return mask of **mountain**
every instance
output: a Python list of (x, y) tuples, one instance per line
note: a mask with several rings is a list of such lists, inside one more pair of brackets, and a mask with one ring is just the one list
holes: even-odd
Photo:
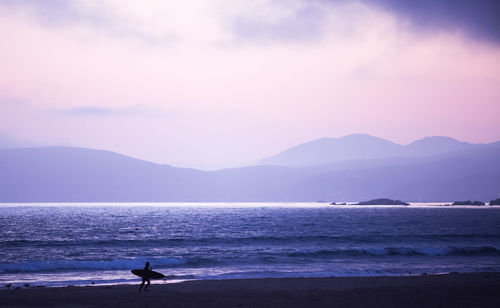
[(439, 136), (435, 136), (431, 137), (428, 137), (415, 141), (404, 147), (403, 156), (416, 156), (414, 157), (423, 156), (428, 156), (446, 154), (454, 153), (460, 151), (468, 151), (477, 148), (486, 146), (483, 144), (472, 144), (470, 143), (457, 141), (457, 140), (452, 138)]
[(274, 165), (298, 167), (307, 167), (319, 165), (329, 164), (351, 160), (367, 159), (371, 159), (396, 156), (402, 151), (402, 146), (387, 140), (363, 134), (355, 134), (339, 138), (324, 138), (311, 141), (288, 149), (278, 154), (260, 161), (258, 165)]
[[(65, 147), (10, 149), (0, 150), (0, 202), (137, 202), (224, 201), (259, 202), (270, 201), (359, 201), (380, 198), (388, 198), (409, 201), (491, 200), (500, 197), (500, 146), (493, 144), (476, 146), (438, 151), (436, 155), (424, 154), (413, 156), (402, 153), (402, 157), (390, 158), (382, 155), (392, 155), (413, 147), (411, 153), (428, 153), (433, 149), (429, 145), (437, 139), (429, 139), (410, 146), (402, 146), (364, 135), (358, 135), (338, 142), (352, 145), (356, 140), (363, 149), (363, 139), (371, 146), (365, 144), (364, 148), (379, 148), (379, 158), (367, 159), (365, 155), (356, 160), (340, 161), (326, 165), (306, 167), (269, 166), (264, 165), (209, 171), (180, 168), (148, 162), (107, 151)], [(455, 142), (447, 140), (454, 147)]]
[(487, 195), (500, 196), (500, 149), (492, 149), (488, 148), (464, 155), (455, 155), (430, 159), (417, 159), (395, 166), (386, 165), (382, 167), (350, 169), (328, 172), (310, 177), (294, 187), (303, 193), (307, 192), (309, 197), (320, 195), (323, 200), (342, 201), (357, 201), (385, 197), (407, 201), (435, 201), (468, 200), (467, 196), (475, 196), (477, 200), (488, 200)]
[(32, 148), (0, 150), (0, 200), (7, 201), (33, 202), (40, 201), (112, 201), (119, 200), (123, 201), (150, 200), (169, 200), (174, 196), (178, 202), (188, 195), (192, 185), (202, 172), (197, 170), (177, 168), (166, 165), (160, 165), (107, 151), (65, 147), (49, 147), (47, 148)]
[(363, 134), (356, 134), (338, 138), (324, 138), (301, 144), (286, 150), (278, 154), (262, 160), (258, 162), (258, 165), (271, 165), (295, 167), (305, 167), (329, 165), (339, 163), (356, 160), (392, 159), (401, 158), (424, 157), (430, 157), (440, 155), (450, 155), (456, 153), (463, 153), (481, 148), (499, 146), (494, 143), (488, 145), (482, 144), (473, 144), (458, 141), (452, 138), (436, 136), (434, 137), (427, 137), (413, 142), (406, 146), (397, 144), (387, 140)]

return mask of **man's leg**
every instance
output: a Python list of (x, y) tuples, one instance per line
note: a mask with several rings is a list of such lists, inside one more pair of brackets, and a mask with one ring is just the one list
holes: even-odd
[(146, 280), (145, 280), (143, 277), (142, 282), (140, 286), (138, 291), (141, 292), (141, 290), (143, 286), (144, 285)]

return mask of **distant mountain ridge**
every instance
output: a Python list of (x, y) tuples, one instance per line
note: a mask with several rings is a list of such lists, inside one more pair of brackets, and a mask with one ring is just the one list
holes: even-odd
[(449, 137), (436, 136), (432, 137), (427, 137), (413, 142), (407, 145), (402, 145), (380, 138), (364, 134), (354, 134), (338, 138), (323, 138), (300, 144), (268, 158), (259, 161), (257, 165), (272, 165), (294, 167), (308, 167), (326, 165), (353, 160), (367, 160), (385, 158), (399, 158), (426, 157), (447, 154), (451, 154), (461, 151), (467, 151), (476, 149), (481, 147), (498, 146), (496, 143), (486, 144), (473, 144), (465, 142), (461, 142)]
[[(359, 201), (385, 197), (407, 201), (435, 201), (478, 200), (486, 201), (500, 197), (500, 142), (484, 145), (465, 144), (435, 137), (403, 146), (378, 138), (360, 135), (342, 141), (349, 145), (354, 140), (362, 148), (377, 149), (368, 154), (356, 155), (353, 147), (341, 153), (355, 159), (338, 161), (334, 163), (299, 168), (295, 167), (262, 165), (209, 171), (181, 168), (149, 162), (107, 151), (80, 148), (62, 147), (12, 149), (0, 150), (0, 202), (179, 202), (190, 201), (291, 202), (325, 200), (332, 201)], [(393, 153), (410, 148), (413, 156), (390, 157)], [(318, 143), (328, 149), (328, 141), (323, 140)], [(430, 149), (426, 145), (436, 143), (440, 145)], [(437, 149), (444, 144), (443, 148), (449, 150)]]
[(190, 187), (184, 184), (183, 179), (188, 175), (191, 182), (201, 171), (190, 169), (177, 168), (166, 165), (161, 165), (108, 151), (68, 147), (48, 147), (46, 148), (28, 148), (0, 150), (0, 200), (5, 201), (35, 202), (40, 201), (139, 201), (138, 195), (147, 200), (156, 200), (167, 199), (174, 194), (182, 197)]

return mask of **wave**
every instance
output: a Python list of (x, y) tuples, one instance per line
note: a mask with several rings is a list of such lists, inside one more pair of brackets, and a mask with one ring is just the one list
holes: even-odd
[(434, 247), (420, 248), (398, 247), (372, 248), (322, 250), (304, 251), (293, 252), (288, 254), (289, 257), (308, 257), (347, 256), (416, 256), (474, 256), (478, 255), (493, 256), (500, 255), (500, 249), (492, 246), (479, 246), (477, 247)]
[(88, 247), (115, 246), (116, 247), (149, 247), (202, 245), (217, 244), (264, 244), (262, 243), (277, 244), (303, 242), (335, 242), (358, 243), (409, 242), (452, 240), (481, 238), (479, 239), (500, 239), (500, 234), (428, 234), (426, 235), (394, 235), (372, 236), (360, 236), (356, 235), (342, 236), (326, 236), (322, 235), (304, 236), (285, 236), (281, 237), (277, 236), (227, 237), (184, 238), (144, 239), (110, 239), (48, 240), (8, 240), (0, 241), (0, 248), (5, 247), (73, 247), (77, 246)]
[(268, 251), (264, 257), (258, 253), (254, 255), (228, 254), (223, 258), (219, 255), (212, 255), (208, 254), (204, 257), (194, 256), (187, 258), (148, 257), (108, 260), (66, 260), (44, 261), (26, 261), (7, 263), (0, 263), (0, 273), (45, 272), (61, 271), (110, 270), (128, 270), (134, 268), (142, 268), (147, 260), (156, 268), (174, 268), (185, 267), (189, 268), (200, 267), (216, 267), (229, 265), (268, 264), (302, 262), (301, 259), (349, 258), (364, 257), (368, 263), (371, 257), (412, 256), (491, 256), (496, 257), (500, 256), (500, 248), (491, 246), (454, 246), (452, 247), (416, 247), (354, 248), (308, 250), (289, 252)]
[(42, 272), (45, 272), (71, 270), (121, 270), (144, 267), (145, 262), (148, 261), (152, 263), (155, 268), (162, 268), (180, 265), (187, 264), (187, 260), (176, 258), (136, 258), (132, 259), (101, 260), (75, 260), (45, 261), (26, 261), (14, 263), (0, 263), (0, 273)]
[(31, 246), (47, 247), (58, 246), (115, 246), (151, 246), (174, 245), (197, 244), (222, 244), (259, 242), (283, 242), (296, 241), (319, 240), (334, 240), (342, 238), (340, 237), (318, 236), (279, 237), (257, 236), (255, 237), (223, 237), (201, 238), (179, 238), (157, 239), (120, 239), (98, 240), (16, 240), (0, 241), (0, 247)]

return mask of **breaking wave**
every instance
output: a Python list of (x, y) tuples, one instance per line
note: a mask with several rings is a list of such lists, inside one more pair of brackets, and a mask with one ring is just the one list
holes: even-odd
[(437, 247), (419, 248), (397, 247), (375, 248), (351, 249), (316, 250), (310, 251), (300, 251), (287, 254), (291, 257), (310, 257), (333, 256), (337, 255), (342, 256), (395, 256), (399, 255), (404, 256), (464, 256), (487, 255), (487, 256), (500, 255), (500, 249), (492, 246), (481, 246), (477, 247)]
[(69, 270), (114, 270), (140, 268), (144, 267), (145, 262), (148, 261), (152, 262), (157, 267), (166, 267), (179, 265), (187, 263), (186, 260), (174, 258), (136, 258), (132, 259), (128, 259), (106, 260), (102, 261), (94, 260), (72, 260), (50, 261), (28, 261), (13, 263), (0, 263), (0, 273), (40, 272), (60, 271)]

